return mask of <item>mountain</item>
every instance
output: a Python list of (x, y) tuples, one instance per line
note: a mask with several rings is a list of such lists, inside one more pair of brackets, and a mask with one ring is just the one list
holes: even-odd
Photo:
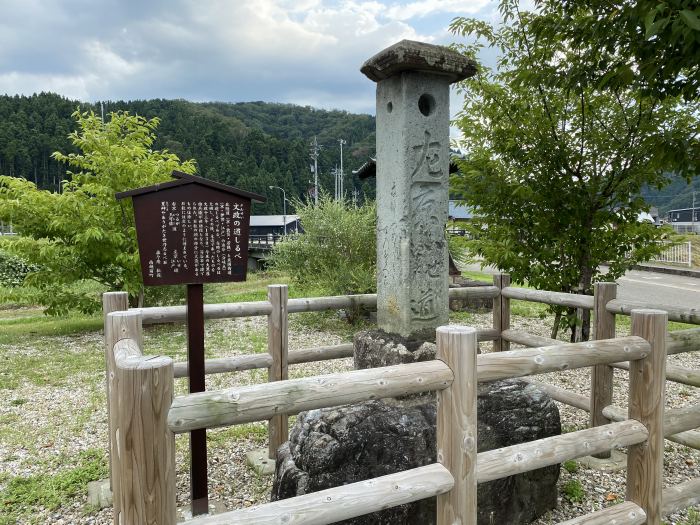
[(653, 188), (647, 188), (642, 191), (642, 195), (650, 205), (658, 207), (661, 217), (665, 218), (668, 211), (674, 209), (691, 208), (693, 201), (693, 191), (696, 191), (695, 200), (695, 206), (700, 208), (700, 176), (694, 177), (689, 184), (684, 179), (679, 176), (671, 174), (669, 176), (671, 183), (660, 190)]
[[(253, 210), (257, 214), (282, 212), (282, 194), (277, 190), (269, 190), (270, 184), (286, 189), (288, 199), (305, 198), (312, 183), (310, 143), (315, 135), (322, 148), (318, 158), (320, 187), (332, 194), (334, 190), (333, 168), (340, 165), (340, 147), (337, 139), (345, 139), (343, 155), (346, 194), (350, 197), (353, 189), (357, 189), (359, 199), (374, 198), (374, 181), (361, 182), (351, 174), (374, 153), (375, 135), (375, 117), (291, 105), (256, 102), (234, 104), (219, 102), (196, 103), (183, 100), (152, 99), (136, 101), (103, 101), (106, 119), (110, 112), (121, 110), (149, 118), (160, 118), (155, 149), (169, 149), (183, 159), (194, 158), (200, 175), (246, 190), (267, 195), (270, 199)], [(43, 93), (30, 96), (0, 96), (0, 174), (28, 178), (42, 188), (55, 189), (65, 176), (65, 167), (49, 157), (55, 151), (69, 152), (76, 151), (66, 136), (76, 128), (71, 113), (77, 109), (101, 113), (101, 105), (73, 101), (52, 93)]]

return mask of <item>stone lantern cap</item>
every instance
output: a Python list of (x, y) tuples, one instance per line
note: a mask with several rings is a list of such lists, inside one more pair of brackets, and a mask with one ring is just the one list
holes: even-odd
[(366, 61), (361, 68), (361, 72), (374, 82), (379, 82), (404, 71), (417, 71), (445, 75), (451, 84), (473, 76), (476, 72), (476, 63), (458, 52), (446, 47), (409, 40), (403, 40), (381, 51)]

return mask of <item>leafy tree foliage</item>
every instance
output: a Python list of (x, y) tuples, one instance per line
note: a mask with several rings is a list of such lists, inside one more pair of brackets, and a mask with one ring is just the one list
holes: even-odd
[(7, 247), (23, 259), (38, 266), (38, 270), (27, 278), (42, 291), (42, 300), (50, 314), (60, 314), (73, 307), (87, 313), (99, 309), (99, 303), (95, 297), (66, 286), (82, 280), (93, 280), (112, 290), (127, 290), (134, 301), (142, 291), (142, 286), (131, 203), (114, 199), (117, 192), (168, 180), (174, 169), (194, 173), (193, 161), (181, 162), (176, 155), (165, 151), (152, 150), (158, 119), (147, 119), (122, 112), (113, 113), (106, 124), (93, 113), (76, 111), (73, 115), (79, 128), (69, 136), (78, 153), (54, 153), (52, 157), (68, 166), (67, 179), (62, 184), (60, 193), (38, 189), (35, 183), (28, 180), (6, 176), (0, 177), (0, 220), (12, 222), (19, 236)]
[[(659, 98), (681, 94), (688, 99), (697, 99), (700, 95), (700, 6), (696, 0), (625, 0), (613, 2), (606, 0), (535, 0), (541, 14), (533, 28), (541, 39), (561, 40), (585, 54), (585, 60), (570, 64), (567, 76), (560, 79), (572, 85), (591, 82), (615, 88), (634, 84)], [(586, 42), (586, 47), (582, 48), (580, 42)]]
[(276, 244), (269, 261), (271, 268), (285, 272), (299, 283), (329, 294), (372, 293), (376, 288), (376, 207), (371, 203), (357, 206), (322, 195), (317, 206), (312, 203), (297, 202), (297, 211), (305, 232)]
[[(506, 0), (499, 4), (504, 23), (495, 27), (483, 21), (459, 18), (452, 23), (451, 30), (458, 35), (479, 37), (478, 44), (460, 46), (466, 52), (474, 56), (485, 43), (501, 52), (496, 72), (483, 67), (477, 77), (462, 84), (466, 103), (456, 122), (464, 134), (465, 159), (461, 165), (461, 174), (453, 179), (453, 191), (460, 192), (465, 202), (479, 212), (473, 223), (472, 249), (519, 282), (526, 281), (537, 288), (591, 294), (594, 281), (616, 279), (635, 263), (648, 259), (656, 251), (654, 241), (660, 234), (652, 225), (636, 221), (639, 213), (647, 208), (639, 192), (644, 187), (663, 187), (668, 181), (666, 173), (672, 170), (689, 178), (697, 168), (697, 118), (689, 108), (669, 96), (663, 102), (631, 89), (604, 90), (587, 83), (571, 84), (563, 80), (568, 73), (597, 67), (589, 62), (588, 42), (578, 44), (551, 36), (540, 40), (539, 15), (519, 12), (517, 2)], [(609, 272), (602, 276), (598, 269), (602, 262), (610, 262)]]
[[(312, 184), (313, 177), (310, 169), (309, 142), (315, 134), (323, 147), (319, 160), (320, 186), (331, 192), (335, 182), (329, 170), (340, 163), (339, 137), (348, 140), (344, 150), (344, 165), (348, 195), (354, 187), (371, 200), (374, 196), (374, 185), (357, 179), (352, 174), (374, 151), (374, 118), (368, 115), (354, 115), (339, 111), (326, 111), (305, 107), (257, 102), (236, 104), (218, 103), (194, 103), (182, 100), (153, 99), (140, 101), (109, 101), (104, 103), (107, 111), (126, 111), (148, 118), (158, 117), (160, 122), (153, 148), (171, 151), (180, 157), (196, 159), (199, 175), (246, 190), (269, 195), (267, 203), (254, 203), (253, 214), (282, 213), (282, 192), (270, 192), (269, 185), (284, 187), (289, 198), (305, 199)], [(76, 127), (70, 115), (78, 105), (84, 111), (100, 112), (99, 105), (82, 104), (51, 94), (40, 94), (29, 97), (0, 96), (0, 173), (25, 178), (34, 182), (39, 188), (58, 190), (60, 181), (64, 178), (66, 165), (51, 157), (52, 151), (76, 152), (66, 135)]]

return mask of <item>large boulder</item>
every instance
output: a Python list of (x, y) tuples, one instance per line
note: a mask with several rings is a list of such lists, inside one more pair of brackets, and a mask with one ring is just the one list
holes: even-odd
[[(378, 401), (301, 413), (290, 433), (290, 441), (279, 447), (272, 499), (278, 500), (434, 463), (436, 459), (436, 404), (434, 398), (423, 397), (399, 404)], [(478, 406), (478, 450), (483, 451), (560, 434), (559, 413), (553, 402), (537, 388), (521, 380), (508, 380), (479, 385)], [(478, 523), (483, 525), (528, 523), (556, 505), (558, 465), (478, 485)], [(347, 525), (429, 525), (435, 523), (435, 497), (342, 522)]]

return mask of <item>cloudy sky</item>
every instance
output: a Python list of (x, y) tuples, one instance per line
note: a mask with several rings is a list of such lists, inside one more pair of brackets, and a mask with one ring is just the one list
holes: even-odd
[(378, 51), (404, 38), (440, 43), (455, 41), (446, 28), (455, 15), (492, 19), (497, 3), (489, 0), (167, 0), (0, 0), (0, 93), (21, 94), (50, 91), (83, 101), (158, 98), (182, 98), (195, 101), (273, 101), (360, 112), (374, 113), (374, 85), (358, 71), (363, 61)]

